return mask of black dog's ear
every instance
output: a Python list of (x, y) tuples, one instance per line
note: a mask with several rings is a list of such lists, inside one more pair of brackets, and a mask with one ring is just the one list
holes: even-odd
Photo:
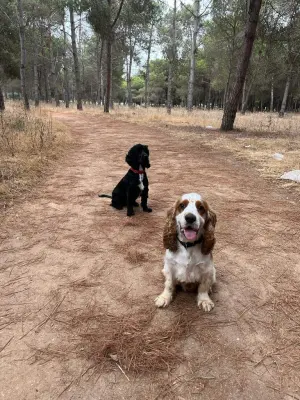
[(139, 154), (139, 151), (142, 145), (138, 144), (139, 145), (136, 145), (131, 148), (126, 156), (125, 161), (133, 168), (137, 170), (138, 170), (139, 166), (139, 162), (138, 158)]

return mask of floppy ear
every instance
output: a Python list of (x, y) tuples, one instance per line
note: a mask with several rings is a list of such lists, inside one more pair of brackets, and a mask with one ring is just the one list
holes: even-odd
[(126, 156), (125, 160), (132, 168), (137, 169), (139, 168), (138, 157), (138, 149), (137, 145), (136, 145), (131, 148)]
[(177, 236), (176, 215), (176, 207), (178, 203), (177, 201), (176, 203), (172, 208), (168, 210), (164, 228), (163, 233), (163, 242), (164, 248), (169, 250), (173, 252), (176, 252), (178, 248), (177, 240)]
[(203, 201), (202, 203), (206, 211), (206, 220), (204, 225), (203, 242), (202, 240), (201, 250), (204, 255), (211, 253), (216, 242), (214, 232), (215, 234), (215, 228), (217, 220), (217, 218), (215, 212), (210, 209), (207, 202)]

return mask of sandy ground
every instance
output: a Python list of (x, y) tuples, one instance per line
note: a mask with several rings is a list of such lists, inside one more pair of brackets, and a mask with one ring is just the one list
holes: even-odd
[[(185, 399), (300, 399), (300, 318), (299, 277), (300, 267), (299, 244), (300, 223), (299, 200), (286, 195), (284, 190), (265, 180), (248, 163), (231, 159), (228, 154), (204, 146), (200, 139), (182, 140), (157, 130), (111, 119), (104, 116), (96, 117), (73, 113), (55, 113), (55, 117), (70, 128), (75, 144), (59, 165), (49, 173), (28, 200), (11, 208), (1, 221), (0, 242), (0, 398), (8, 399)], [(154, 298), (162, 289), (162, 231), (166, 212), (180, 194), (195, 191), (204, 195), (218, 216), (217, 243), (214, 254), (217, 271), (217, 284), (212, 295), (216, 308), (208, 315), (197, 309), (195, 294), (180, 293), (167, 310), (154, 309)], [(152, 167), (149, 171), (151, 215), (139, 212), (132, 218), (127, 218), (124, 211), (112, 210), (107, 199), (98, 199), (98, 192), (108, 193), (127, 170), (124, 160), (125, 154), (132, 145), (139, 142), (150, 145)], [(143, 351), (143, 340), (139, 345), (142, 349), (127, 363), (107, 341), (108, 330), (111, 341), (123, 340), (123, 346), (136, 345), (138, 337), (145, 338), (145, 349), (152, 344), (153, 369), (147, 359), (151, 352)], [(97, 337), (88, 334), (99, 331), (99, 346), (106, 342), (106, 350), (97, 349)], [(181, 334), (176, 336), (178, 320)], [(120, 328), (127, 322), (129, 331)], [(166, 332), (157, 342), (159, 332)]]

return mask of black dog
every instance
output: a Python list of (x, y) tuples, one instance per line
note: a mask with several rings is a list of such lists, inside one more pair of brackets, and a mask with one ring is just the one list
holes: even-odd
[(144, 212), (152, 212), (152, 209), (147, 206), (149, 187), (146, 171), (146, 168), (150, 168), (149, 157), (149, 150), (147, 145), (137, 144), (131, 148), (126, 156), (125, 160), (131, 167), (126, 174), (114, 189), (111, 196), (103, 194), (98, 197), (107, 197), (112, 199), (111, 206), (119, 210), (123, 209), (124, 206), (127, 206), (127, 216), (135, 215), (133, 207), (139, 206), (136, 200), (141, 195), (141, 205)]

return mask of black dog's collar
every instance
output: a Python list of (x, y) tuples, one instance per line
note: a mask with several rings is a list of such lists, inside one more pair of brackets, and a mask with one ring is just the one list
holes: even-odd
[(131, 167), (130, 170), (135, 173), (138, 174), (145, 174), (145, 171), (143, 170), (135, 170), (135, 169)]
[(177, 236), (177, 239), (186, 249), (194, 246), (197, 244), (201, 243), (203, 239), (202, 235), (197, 241), (193, 242), (182, 242)]

